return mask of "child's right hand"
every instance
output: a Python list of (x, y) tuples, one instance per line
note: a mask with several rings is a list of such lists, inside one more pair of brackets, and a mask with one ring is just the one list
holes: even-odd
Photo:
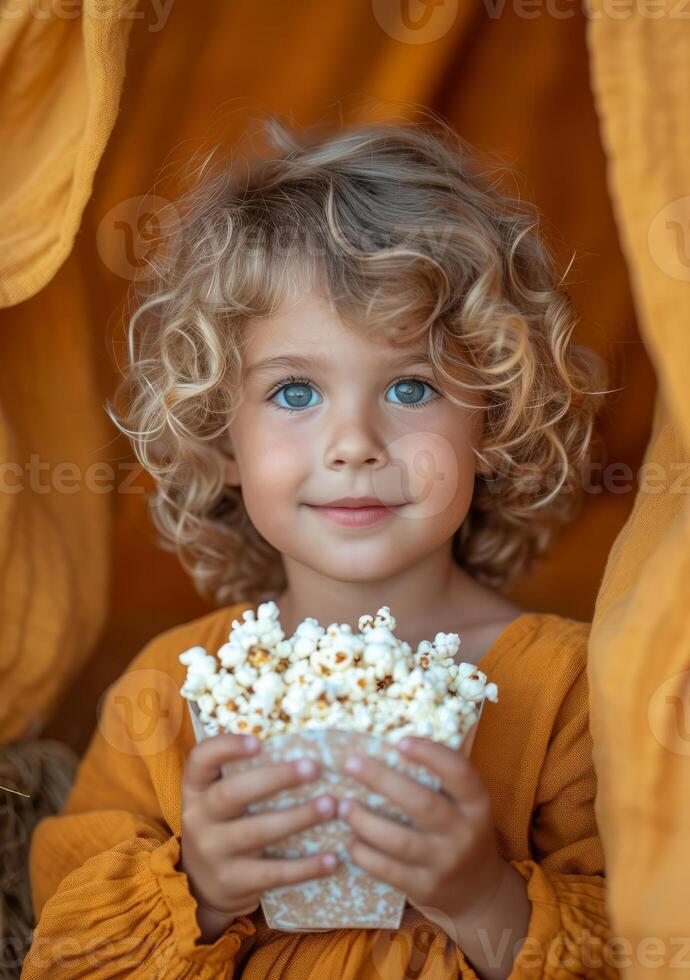
[[(260, 747), (248, 748), (243, 735), (223, 734), (203, 741), (193, 748), (187, 759), (182, 786), (182, 836), (180, 869), (187, 874), (191, 891), (197, 901), (202, 943), (213, 942), (238, 915), (250, 914), (258, 907), (261, 893), (272, 888), (327, 875), (337, 868), (337, 855), (327, 852), (301, 858), (276, 859), (262, 857), (263, 847), (335, 815), (337, 803), (333, 796), (320, 796), (303, 804), (260, 814), (245, 815), (248, 804), (285, 788), (316, 779), (320, 768), (312, 759), (265, 766), (223, 777), (220, 771), (223, 763), (253, 755)], [(302, 774), (298, 768), (300, 762), (308, 761), (311, 771)]]

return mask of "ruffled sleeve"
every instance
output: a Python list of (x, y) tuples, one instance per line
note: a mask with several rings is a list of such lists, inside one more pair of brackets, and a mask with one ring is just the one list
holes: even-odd
[(77, 779), (62, 814), (40, 821), (31, 843), (30, 866), (34, 908), (38, 921), (22, 973), (24, 980), (122, 977), (198, 978), (232, 978), (243, 956), (254, 943), (255, 925), (249, 916), (239, 916), (213, 944), (201, 944), (196, 907), (186, 874), (177, 868), (180, 856), (180, 791), (185, 759), (194, 740), (179, 692), (180, 678), (174, 663), (180, 642), (158, 638), (145, 648), (126, 673), (105, 693), (97, 731), (78, 770)]
[[(196, 921), (196, 903), (189, 890), (185, 873), (176, 869), (180, 851), (179, 837), (172, 836), (164, 841), (148, 838), (124, 841), (86, 861), (63, 880), (56, 893), (46, 904), (22, 973), (22, 978), (99, 978), (127, 976), (145, 978), (159, 976), (175, 980), (186, 978), (233, 978), (237, 955), (243, 939), (254, 934), (256, 928), (249, 916), (239, 916), (213, 944), (196, 945), (200, 931)], [(88, 834), (88, 822), (82, 818), (81, 826), (70, 829)], [(59, 825), (51, 833), (61, 832)], [(51, 832), (46, 826), (43, 835)]]
[[(515, 958), (509, 980), (534, 980), (547, 977), (556, 980), (587, 977), (619, 978), (621, 958), (614, 941), (609, 922), (603, 856), (595, 819), (594, 803), (596, 787), (589, 722), (587, 673), (583, 663), (560, 706), (541, 772), (531, 828), (531, 857), (509, 862), (526, 881), (531, 910), (528, 932)], [(459, 976), (476, 979), (478, 975), (458, 947)]]

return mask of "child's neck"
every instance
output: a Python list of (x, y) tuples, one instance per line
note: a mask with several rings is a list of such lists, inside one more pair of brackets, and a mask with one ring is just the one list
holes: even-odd
[(280, 610), (280, 621), (286, 635), (292, 635), (297, 626), (308, 616), (316, 618), (322, 627), (334, 623), (348, 623), (356, 633), (359, 616), (365, 613), (374, 615), (381, 606), (388, 605), (396, 621), (396, 636), (414, 648), (423, 640), (432, 640), (437, 632), (457, 632), (463, 644), (458, 658), (476, 663), (504, 627), (524, 611), (521, 607), (475, 581), (468, 573), (453, 564), (446, 579), (438, 583), (432, 591), (390, 587), (378, 589), (375, 583), (337, 583), (338, 588), (313, 589), (314, 583), (297, 576), (275, 600)]

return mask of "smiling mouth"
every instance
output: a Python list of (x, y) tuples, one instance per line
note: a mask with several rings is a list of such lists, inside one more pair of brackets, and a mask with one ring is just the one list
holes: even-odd
[(324, 506), (309, 505), (314, 510), (331, 522), (344, 527), (364, 527), (376, 524), (384, 520), (399, 510), (401, 505), (394, 506), (378, 505), (368, 505), (360, 507), (349, 507), (322, 505)]

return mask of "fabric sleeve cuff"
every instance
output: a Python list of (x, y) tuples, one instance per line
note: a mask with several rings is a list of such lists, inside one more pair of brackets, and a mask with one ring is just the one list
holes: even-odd
[(189, 888), (187, 875), (176, 867), (180, 857), (180, 838), (173, 835), (168, 841), (153, 851), (150, 860), (150, 867), (158, 882), (172, 919), (174, 940), (181, 956), (194, 963), (227, 968), (234, 960), (244, 939), (255, 934), (256, 927), (249, 915), (238, 916), (221, 936), (211, 944), (201, 944), (197, 942), (201, 933), (196, 917), (197, 904)]

